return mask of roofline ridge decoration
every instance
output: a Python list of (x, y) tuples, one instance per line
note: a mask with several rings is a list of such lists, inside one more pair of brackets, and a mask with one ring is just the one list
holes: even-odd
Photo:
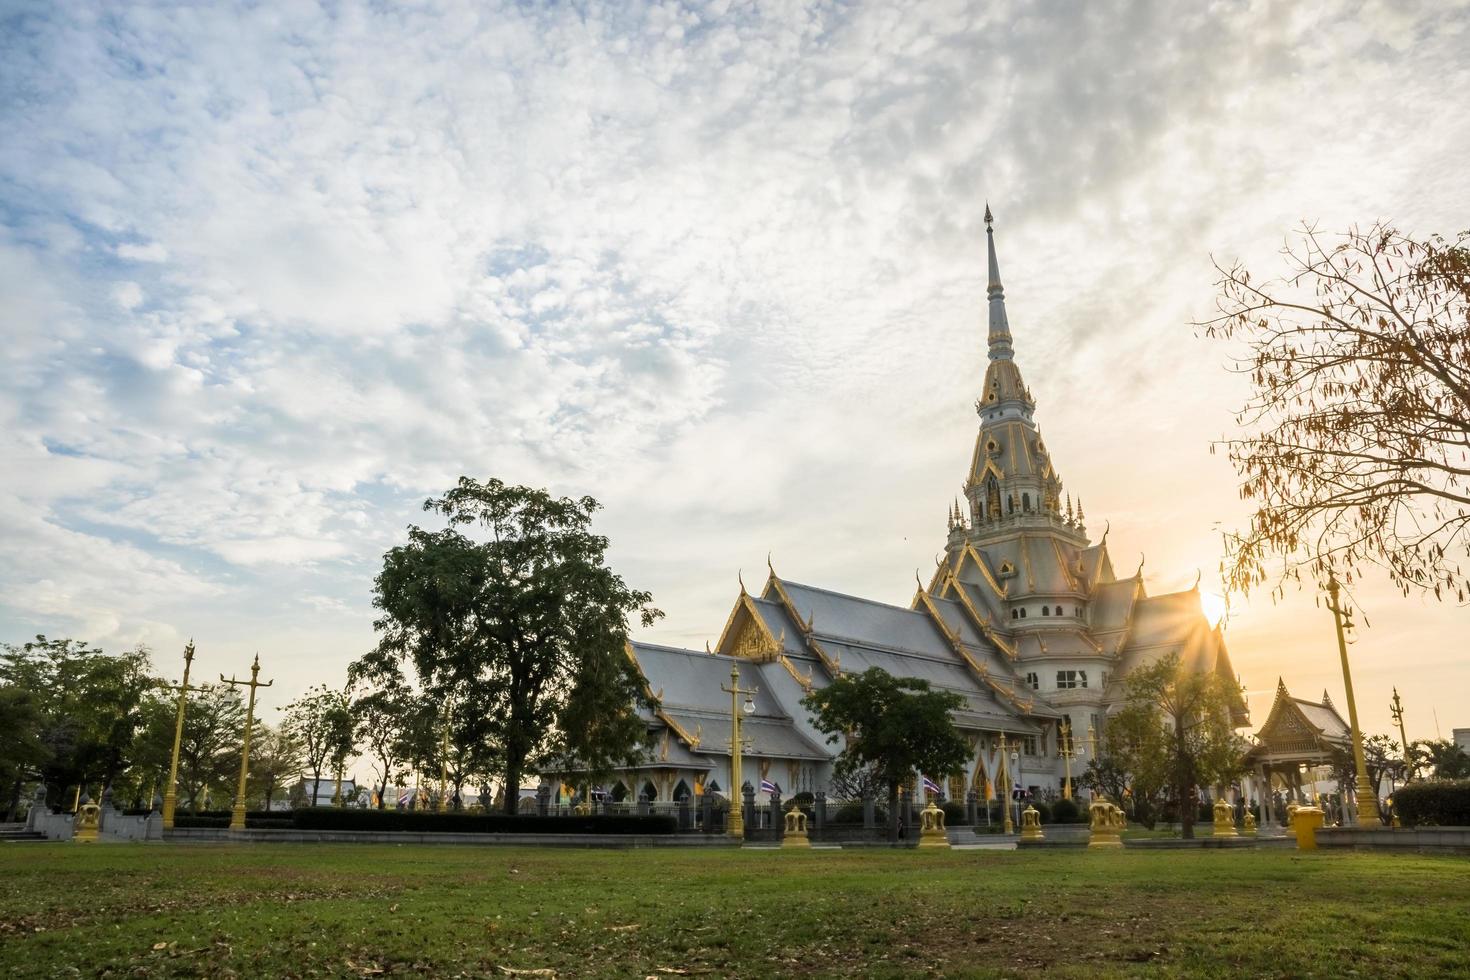
[(697, 748), (700, 739), (692, 735), (671, 717), (665, 710), (662, 704), (663, 688), (659, 689), (658, 696), (655, 697), (650, 684), (636, 655), (632, 641), (625, 639), (624, 652), (633, 665), (638, 675), (645, 694), (650, 700), (653, 713), (671, 729), (692, 749)]
[(996, 692), (1004, 695), (1013, 705), (1028, 715), (1031, 711), (1035, 699), (1028, 699), (1025, 703), (1010, 689), (1001, 685), (990, 676), (990, 671), (986, 665), (976, 660), (961, 641), (957, 633), (951, 632), (932, 603), (931, 597), (921, 591), (918, 598), (923, 604), (931, 621), (936, 621), (941, 632), (949, 642), (953, 650), (962, 660), (983, 682)]
[(1053, 536), (1048, 536), (1066, 581), (1070, 583), (1073, 591), (1079, 594), (1083, 594), (1081, 584), (1069, 568), (1065, 556), (1062, 552), (1061, 543)]
[(961, 555), (969, 555), (980, 569), (982, 574), (1001, 599), (1008, 598), (1008, 585), (1002, 586), (991, 572), (983, 557), (973, 543), (967, 541)]
[(773, 568), (767, 583), (767, 591), (774, 589), (778, 599), (805, 637), (809, 637), (813, 633), (814, 610), (809, 613), (805, 623), (786, 589), (783, 581), (775, 573)]
[(777, 656), (777, 662), (784, 667), (791, 676), (802, 688), (805, 694), (811, 693), (813, 686), (813, 676), (810, 669), (804, 677), (797, 669), (787, 655), (783, 652)]
[[(727, 620), (716, 647), (719, 653), (738, 659), (752, 661), (771, 660), (784, 649), (784, 626), (781, 641), (773, 634), (756, 609), (753, 598), (743, 589)], [(760, 658), (745, 656), (732, 652), (727, 652), (726, 648), (736, 621), (737, 615), (742, 609), (752, 619), (765, 640), (765, 656)]]
[(946, 580), (946, 585), (950, 586), (961, 604), (985, 637), (1013, 661), (1017, 655), (1017, 647), (1001, 636), (992, 624), (989, 618), (983, 616), (974, 607), (958, 578), (951, 571)]

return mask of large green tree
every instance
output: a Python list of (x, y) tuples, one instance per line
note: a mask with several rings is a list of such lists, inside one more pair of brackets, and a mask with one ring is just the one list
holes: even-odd
[(557, 752), (588, 759), (636, 757), (643, 734), (630, 725), (579, 724), (588, 711), (630, 713), (644, 694), (636, 670), (624, 654), (630, 615), (649, 625), (659, 616), (648, 593), (631, 589), (606, 564), (607, 539), (591, 531), (592, 516), (599, 507), (595, 499), (556, 497), (543, 490), (461, 478), (456, 487), (423, 505), (448, 523), (442, 531), (409, 526), (407, 543), (389, 551), (375, 583), (374, 604), (383, 613), (375, 623), (381, 641), (360, 669), (374, 674), (388, 661), (411, 663), (423, 690), (440, 703), (453, 702), (457, 727), (484, 750), (501, 758), (506, 812), (514, 812), (518, 785), (531, 766)]
[(23, 739), (29, 745), (38, 740), (46, 752), (32, 762), (24, 778), (38, 777), (47, 784), (52, 800), (58, 800), (65, 789), (84, 785), (109, 788), (130, 764), (135, 740), (143, 725), (148, 695), (160, 682), (151, 675), (148, 650), (142, 646), (120, 654), (110, 654), (80, 641), (39, 636), (26, 644), (0, 646), (0, 688), (29, 692), (24, 704), (36, 712), (36, 726)]
[(351, 703), (356, 737), (371, 756), (374, 787), (378, 808), (385, 808), (388, 788), (402, 777), (412, 749), (406, 736), (411, 714), (414, 708), (414, 696), (399, 670), (382, 672), (370, 680), (348, 676), (355, 695)]
[(1198, 787), (1227, 784), (1242, 772), (1243, 745), (1231, 726), (1231, 709), (1238, 694), (1229, 681), (1212, 671), (1202, 672), (1185, 668), (1176, 654), (1171, 654), (1151, 664), (1135, 668), (1124, 677), (1123, 708), (1109, 718), (1105, 736), (1105, 749), (1113, 762), (1131, 775), (1134, 798), (1149, 798), (1163, 791), (1177, 808), (1184, 838), (1193, 838)]
[(914, 782), (916, 773), (940, 779), (965, 768), (970, 755), (969, 745), (954, 724), (950, 714), (965, 704), (958, 694), (933, 689), (926, 680), (897, 677), (875, 667), (861, 673), (844, 675), (802, 698), (818, 729), (827, 734), (829, 743), (846, 742), (835, 767), (842, 778), (868, 767), (887, 788), (890, 838), (896, 840), (898, 832), (898, 793), (901, 784)]

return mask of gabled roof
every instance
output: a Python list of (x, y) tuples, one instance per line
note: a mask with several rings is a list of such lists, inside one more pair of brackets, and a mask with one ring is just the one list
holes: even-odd
[(1350, 728), (1325, 696), (1323, 703), (1292, 697), (1281, 679), (1269, 714), (1256, 735), (1257, 743), (1247, 758), (1300, 755), (1304, 757), (1318, 757), (1336, 751), (1346, 751), (1351, 744)]

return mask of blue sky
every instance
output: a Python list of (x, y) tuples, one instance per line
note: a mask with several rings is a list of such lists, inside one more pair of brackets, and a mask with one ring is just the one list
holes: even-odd
[[(35, 4), (0, 1), (0, 360), (0, 637), (77, 634), (112, 647), (148, 642), (167, 666), (192, 634), (208, 669), (235, 670), (258, 648), (281, 703), (317, 680), (330, 680), (371, 643), (370, 578), (421, 502), (465, 472), (600, 497), (617, 567), (670, 614), (654, 635), (696, 647), (719, 633), (741, 568), (758, 581), (769, 550), (784, 576), (901, 603), (942, 544), (944, 512), (964, 476), (976, 422), (971, 407), (983, 368), (983, 201), (993, 204), (1017, 354), (1063, 477), (1128, 569), (1141, 551), (1155, 592), (1212, 582), (1220, 527), (1241, 519), (1229, 466), (1207, 452), (1244, 393), (1187, 325), (1212, 307), (1211, 253), (1273, 271), (1283, 237), (1304, 218), (1334, 229), (1387, 217), (1414, 235), (1468, 227), (1470, 19), (1464, 3), (503, 4)], [(1400, 686), (1416, 734), (1470, 722), (1463, 610), (1439, 608), (1367, 584), (1360, 685), (1369, 726), (1386, 728), (1388, 686)], [(1230, 627), (1234, 659), (1254, 695), (1269, 696), (1280, 673), (1304, 695), (1340, 685), (1322, 613), (1307, 595), (1241, 609)]]

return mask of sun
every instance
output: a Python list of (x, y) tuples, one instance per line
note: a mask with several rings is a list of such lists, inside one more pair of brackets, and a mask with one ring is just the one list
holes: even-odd
[(1227, 600), (1222, 596), (1209, 591), (1202, 590), (1199, 592), (1202, 611), (1212, 628), (1227, 616), (1228, 608)]

